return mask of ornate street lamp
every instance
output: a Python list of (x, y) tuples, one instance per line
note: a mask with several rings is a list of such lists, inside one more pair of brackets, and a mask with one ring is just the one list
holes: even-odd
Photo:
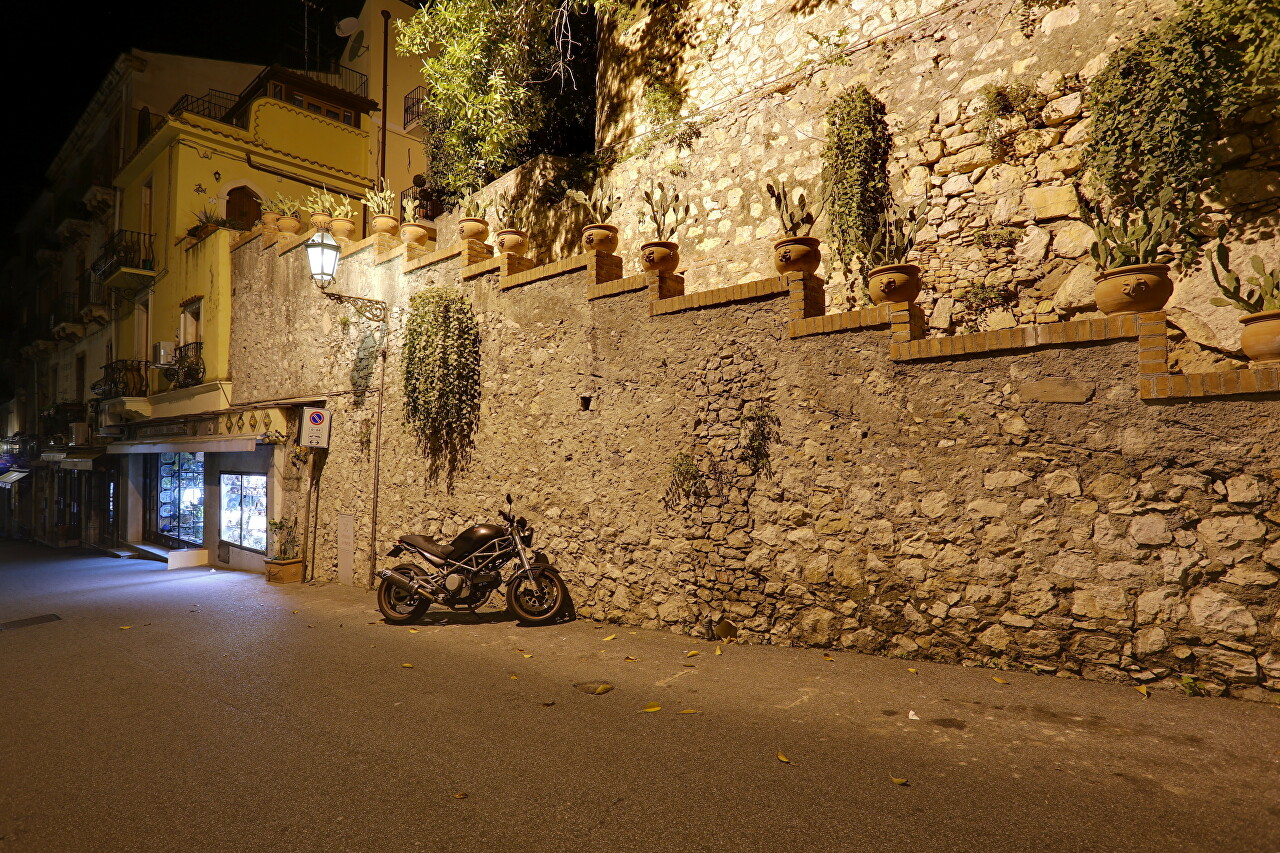
[(327, 298), (342, 304), (348, 304), (360, 315), (374, 323), (384, 323), (387, 318), (387, 305), (382, 301), (331, 293), (326, 289), (334, 282), (340, 257), (340, 246), (327, 230), (319, 230), (304, 244), (306, 251), (312, 279)]

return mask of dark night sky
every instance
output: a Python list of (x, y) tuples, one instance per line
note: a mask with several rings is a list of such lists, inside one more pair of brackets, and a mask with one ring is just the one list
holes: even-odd
[[(44, 172), (118, 55), (130, 48), (263, 64), (275, 61), (300, 66), (304, 42), (304, 11), (309, 17), (310, 44), (335, 49), (334, 25), (340, 18), (357, 14), (363, 0), (268, 0), (219, 0), (215, 3), (186, 3), (175, 0), (73, 0), (69, 7), (35, 2), (5, 3), (2, 18), (10, 38), (9, 62), (24, 65), (29, 76), (12, 78), (8, 96), (12, 117), (24, 127), (22, 139), (10, 141), (18, 212), (25, 209), (44, 184)], [(39, 59), (29, 59), (33, 47), (40, 51)]]

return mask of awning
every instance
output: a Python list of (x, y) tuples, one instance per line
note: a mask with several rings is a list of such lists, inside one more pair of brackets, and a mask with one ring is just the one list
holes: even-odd
[(84, 450), (68, 451), (59, 466), (65, 470), (75, 470), (88, 471), (94, 468), (94, 460), (106, 453), (104, 448), (93, 448)]
[(12, 484), (27, 476), (30, 471), (13, 469), (0, 476), (0, 486), (6, 488), (10, 488)]
[(257, 436), (208, 436), (184, 438), (174, 437), (152, 440), (117, 441), (107, 446), (107, 453), (112, 454), (137, 454), (171, 452), (184, 452), (191, 453), (200, 452), (213, 453), (246, 452), (254, 451), (257, 445)]

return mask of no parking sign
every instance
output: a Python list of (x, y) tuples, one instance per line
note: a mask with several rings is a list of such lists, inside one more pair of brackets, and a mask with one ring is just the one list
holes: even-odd
[(329, 447), (331, 420), (326, 408), (303, 407), (299, 441), (300, 446), (325, 448)]

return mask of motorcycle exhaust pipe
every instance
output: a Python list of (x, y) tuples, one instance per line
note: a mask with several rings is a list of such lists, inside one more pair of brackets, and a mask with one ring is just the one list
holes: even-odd
[(416, 579), (410, 579), (399, 573), (386, 569), (377, 571), (378, 576), (409, 593), (417, 595), (431, 601), (436, 600), (434, 591), (428, 584)]

